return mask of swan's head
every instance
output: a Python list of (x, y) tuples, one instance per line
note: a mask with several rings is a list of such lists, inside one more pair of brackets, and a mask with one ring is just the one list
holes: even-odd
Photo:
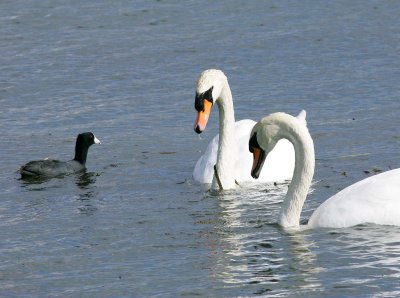
[(195, 102), (194, 106), (198, 113), (196, 121), (194, 125), (194, 129), (197, 133), (201, 133), (205, 130), (213, 105), (219, 100), (221, 100), (220, 96), (224, 86), (227, 82), (227, 78), (222, 71), (214, 69), (210, 69), (201, 73), (201, 74), (197, 82)]
[(285, 124), (288, 120), (292, 121), (293, 117), (284, 113), (275, 113), (261, 119), (258, 123), (254, 126), (250, 135), (249, 144), (249, 150), (253, 155), (253, 165), (251, 170), (251, 174), (253, 178), (257, 179), (259, 176), (266, 158), (269, 153), (273, 150), (276, 144), (279, 140), (287, 135), (286, 130), (287, 132), (288, 128)]

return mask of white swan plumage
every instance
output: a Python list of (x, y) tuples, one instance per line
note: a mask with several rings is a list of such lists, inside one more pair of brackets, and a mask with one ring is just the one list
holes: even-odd
[[(206, 126), (213, 105), (217, 103), (219, 111), (219, 133), (212, 139), (203, 155), (198, 160), (193, 172), (193, 179), (201, 183), (212, 183), (211, 188), (218, 189), (222, 186), (223, 189), (230, 189), (235, 187), (236, 183), (249, 182), (255, 182), (256, 180), (252, 178), (249, 171), (252, 164), (252, 156), (248, 150), (248, 142), (250, 133), (256, 122), (252, 120), (248, 119), (235, 122), (232, 94), (228, 82), (227, 78), (221, 70), (214, 69), (210, 69), (201, 73), (197, 82), (196, 91), (195, 107), (198, 113), (194, 128), (197, 133), (203, 132)], [(286, 180), (292, 177), (294, 166), (294, 150), (292, 145), (287, 140), (283, 140), (277, 144), (274, 151), (267, 158), (266, 163), (272, 171), (263, 171), (260, 176), (260, 182), (272, 182)], [(306, 111), (301, 111), (297, 117), (306, 126)], [(219, 184), (214, 177), (214, 166), (216, 166), (219, 179)]]
[[(368, 223), (400, 226), (400, 169), (394, 169), (362, 180), (345, 188), (321, 204), (312, 214), (306, 226), (301, 228), (315, 228), (319, 227), (342, 228)], [(312, 181), (315, 166), (314, 145), (307, 128), (294, 117), (283, 113), (274, 113), (264, 118), (255, 125), (251, 133), (249, 148), (254, 154), (253, 168), (251, 172), (253, 177), (257, 177), (262, 167), (262, 158), (257, 158), (259, 151), (267, 155), (281, 138), (287, 139), (293, 144), (295, 151), (295, 167), (291, 184), (282, 204), (278, 222), (284, 228), (295, 228), (299, 227), (301, 211)]]

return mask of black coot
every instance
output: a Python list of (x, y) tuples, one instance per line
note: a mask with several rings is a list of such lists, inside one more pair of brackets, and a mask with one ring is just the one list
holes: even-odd
[(22, 178), (27, 177), (39, 176), (44, 177), (54, 177), (62, 175), (69, 174), (81, 171), (85, 169), (85, 165), (87, 157), (89, 147), (93, 144), (100, 144), (100, 142), (95, 136), (92, 132), (86, 132), (78, 135), (77, 137), (75, 149), (75, 156), (73, 160), (66, 161), (62, 161), (49, 159), (33, 161), (29, 162), (21, 167), (20, 171)]

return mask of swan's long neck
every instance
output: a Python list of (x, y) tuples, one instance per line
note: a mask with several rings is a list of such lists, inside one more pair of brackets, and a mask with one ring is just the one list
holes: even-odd
[(313, 141), (306, 127), (298, 126), (294, 126), (289, 128), (286, 138), (293, 143), (295, 151), (295, 165), (293, 177), (287, 193), (282, 205), (279, 218), (279, 224), (284, 227), (298, 227), (299, 225), (301, 212), (309, 190), (314, 173), (315, 161)]
[[(217, 101), (219, 112), (219, 140), (217, 158), (216, 166), (219, 178), (223, 189), (235, 188), (234, 165), (235, 155), (234, 148), (235, 136), (234, 138), (235, 124), (233, 101), (231, 91), (227, 80), (222, 89), (220, 96), (220, 100)], [(212, 185), (212, 189), (219, 189), (220, 187), (216, 180), (215, 174)]]

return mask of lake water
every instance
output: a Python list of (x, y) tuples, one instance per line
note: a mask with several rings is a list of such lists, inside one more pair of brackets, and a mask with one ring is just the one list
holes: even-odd
[[(195, 83), (202, 70), (219, 67), (227, 74), (233, 95), (237, 120), (248, 118), (256, 120), (272, 112), (281, 111), (294, 114), (306, 108), (309, 129), (314, 139), (317, 159), (313, 190), (303, 209), (302, 220), (306, 221), (317, 206), (339, 190), (377, 171), (400, 167), (400, 87), (400, 1), (106, 1), (102, 0), (72, 1), (5, 0), (0, 2), (0, 158), (0, 297), (235, 297), (239, 296), (302, 297), (400, 297), (400, 228), (370, 225), (344, 229), (319, 229), (293, 233), (285, 232), (276, 225), (279, 209), (287, 184), (245, 186), (229, 192), (211, 193), (191, 179), (194, 164), (218, 130), (218, 113), (214, 111), (206, 132), (199, 136), (193, 132)], [(50, 156), (64, 161), (72, 157), (76, 134), (92, 130), (103, 143), (90, 148), (86, 173), (37, 183), (22, 181), (16, 171), (25, 162)]]

